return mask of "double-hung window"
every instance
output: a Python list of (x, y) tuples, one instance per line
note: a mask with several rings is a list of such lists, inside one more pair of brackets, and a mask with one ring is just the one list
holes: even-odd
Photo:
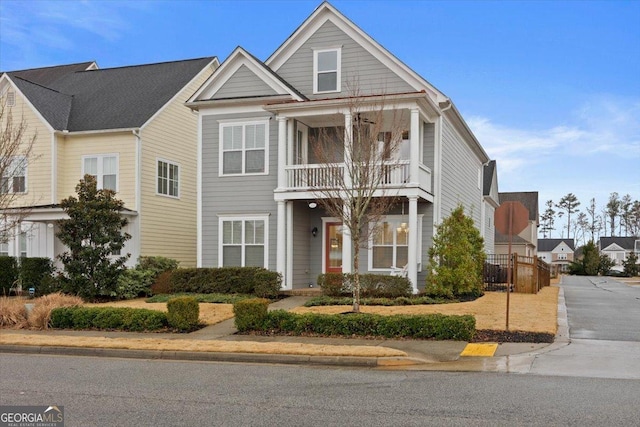
[(97, 181), (97, 185), (98, 189), (107, 189), (117, 191), (118, 179), (118, 156), (114, 154), (105, 155), (85, 156), (83, 158), (83, 176), (87, 174), (94, 176)]
[(8, 234), (4, 233), (0, 233), (0, 256), (8, 256), (9, 254), (9, 238)]
[(179, 198), (179, 164), (159, 159), (157, 161), (157, 194)]
[(219, 224), (220, 235), (219, 242), (219, 265), (224, 267), (229, 266), (243, 266), (268, 267), (268, 218), (265, 214), (256, 216), (238, 217), (220, 217)]
[[(407, 216), (401, 215), (391, 215), (382, 219), (373, 230), (370, 238), (369, 253), (369, 270), (388, 270), (392, 267), (401, 268), (408, 264), (408, 256), (409, 226)], [(418, 261), (421, 257), (421, 238), (419, 236), (418, 240)], [(421, 214), (418, 217), (418, 230), (421, 230)], [(418, 236), (422, 233), (418, 232)]]
[(220, 123), (221, 144), (220, 167), (221, 175), (268, 174), (268, 120), (260, 120), (262, 121)]
[(0, 178), (0, 193), (26, 193), (27, 162), (27, 158), (23, 156), (16, 156), (7, 161), (6, 158), (0, 160), (4, 169), (2, 175)]
[(331, 48), (333, 49), (314, 50), (313, 73), (314, 71), (313, 89), (313, 93), (336, 92), (340, 92), (341, 88), (341, 48)]

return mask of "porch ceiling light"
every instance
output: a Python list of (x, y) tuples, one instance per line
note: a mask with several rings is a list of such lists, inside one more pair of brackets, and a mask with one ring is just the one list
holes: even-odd
[(312, 201), (313, 202), (309, 202), (308, 205), (309, 208), (313, 209), (317, 207), (317, 203)]

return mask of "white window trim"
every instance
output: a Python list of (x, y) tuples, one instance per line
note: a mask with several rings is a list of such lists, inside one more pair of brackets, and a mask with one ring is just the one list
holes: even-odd
[(101, 160), (107, 157), (116, 157), (116, 187), (115, 191), (119, 193), (119, 180), (120, 176), (119, 169), (119, 153), (109, 153), (107, 154), (96, 154), (86, 155), (82, 156), (82, 169), (81, 180), (85, 175), (85, 159), (94, 158), (98, 159), (97, 166), (98, 164), (97, 181), (97, 189), (103, 189), (103, 173), (100, 173), (102, 168), (102, 164)]
[[(24, 163), (24, 178), (25, 182), (24, 187), (24, 191), (20, 192), (13, 192), (13, 182), (11, 181), (8, 189), (7, 194), (28, 194), (28, 165), (28, 161), (26, 156), (12, 156), (9, 164), (9, 168), (12, 168), (12, 164), (15, 159), (21, 159)], [(12, 180), (16, 176), (12, 175), (6, 175), (6, 177)], [(1, 180), (4, 177), (0, 177)]]
[[(269, 258), (269, 214), (242, 214), (244, 215), (236, 214), (220, 214), (218, 223), (218, 266), (223, 267), (223, 222), (228, 221), (233, 221), (260, 220), (264, 221), (264, 268), (268, 270)], [(244, 255), (244, 223), (243, 225), (243, 235), (242, 241), (243, 253)], [(242, 263), (244, 264), (245, 260), (243, 255)]]
[[(313, 51), (313, 94), (332, 93), (341, 92), (341, 53), (342, 47), (333, 47), (335, 48), (315, 49)], [(322, 91), (318, 91), (318, 54), (325, 52), (337, 52), (337, 59), (336, 82), (336, 90)]]
[[(175, 162), (164, 158), (157, 157), (155, 167), (156, 165), (156, 196), (166, 197), (174, 199), (180, 199), (181, 193), (181, 177), (182, 169), (180, 163)], [(177, 177), (178, 184), (177, 195), (175, 196), (168, 194), (160, 193), (158, 186), (158, 162), (163, 162), (170, 166), (170, 165), (177, 166), (178, 170), (178, 179)], [(167, 176), (167, 182), (169, 179)]]
[[(418, 214), (418, 229), (417, 242), (418, 246), (416, 255), (418, 266), (418, 272), (422, 272), (422, 230), (423, 214)], [(375, 272), (390, 272), (394, 270), (390, 266), (387, 268), (373, 268), (373, 233), (370, 232), (368, 242), (368, 271)], [(379, 225), (389, 220), (394, 221), (401, 221), (403, 220), (408, 223), (408, 215), (388, 215), (380, 218)], [(394, 267), (401, 268), (405, 266), (396, 266)], [(370, 229), (372, 228), (370, 224)]]
[[(261, 118), (259, 119), (251, 119), (231, 120), (219, 121), (219, 132), (218, 136), (219, 148), (219, 163), (218, 176), (221, 177), (248, 176), (254, 176), (269, 175), (269, 144), (270, 140), (269, 133), (269, 118)], [(246, 152), (244, 139), (245, 131), (245, 126), (250, 125), (255, 125), (258, 124), (264, 124), (265, 128), (265, 145), (264, 149), (265, 153), (265, 159), (264, 172), (248, 173), (244, 172), (240, 173), (226, 174), (224, 172), (224, 163), (223, 134), (223, 128), (230, 126), (242, 126), (243, 128), (242, 169), (245, 170), (245, 157), (244, 153)]]

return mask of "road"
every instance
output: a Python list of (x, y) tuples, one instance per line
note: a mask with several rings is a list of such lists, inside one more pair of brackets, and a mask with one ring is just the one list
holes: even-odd
[(570, 345), (556, 346), (556, 349), (537, 356), (531, 365), (530, 372), (534, 374), (613, 378), (640, 379), (640, 287), (626, 285), (611, 278), (597, 277), (563, 276), (562, 283), (566, 306), (569, 330)]
[(462, 426), (637, 425), (640, 381), (484, 373), (464, 373), (388, 371), (201, 362), (179, 362), (60, 356), (1, 354), (0, 359), (0, 403), (22, 405), (64, 405), (66, 426), (335, 426)]

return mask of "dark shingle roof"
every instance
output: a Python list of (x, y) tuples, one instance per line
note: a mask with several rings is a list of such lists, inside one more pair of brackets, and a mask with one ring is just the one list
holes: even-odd
[[(506, 244), (508, 244), (509, 240), (509, 236), (501, 233), (497, 231), (495, 231), (495, 243)], [(516, 234), (512, 235), (512, 244), (529, 244), (533, 245), (532, 243), (525, 239)]]
[(494, 173), (496, 165), (496, 160), (491, 160), (484, 166), (483, 177), (483, 195), (488, 197), (491, 193), (491, 188), (492, 186)]
[[(174, 96), (208, 64), (214, 61), (214, 56), (197, 59), (115, 68), (73, 72), (58, 78), (48, 87), (48, 92), (33, 90), (25, 94), (50, 124), (57, 130), (82, 131), (140, 127)], [(68, 119), (64, 120), (58, 117), (66, 112)], [(69, 107), (68, 96), (72, 100)]]
[(640, 239), (640, 237), (601, 237), (599, 242), (599, 246), (601, 250), (605, 249), (612, 244), (616, 244), (622, 248), (626, 250), (633, 251), (635, 247), (635, 241)]
[(64, 94), (54, 90), (23, 79), (16, 76), (11, 79), (18, 88), (30, 101), (37, 110), (41, 113), (44, 118), (54, 129), (59, 130), (67, 129), (68, 121), (72, 103), (72, 96)]
[(500, 203), (507, 201), (519, 201), (528, 209), (529, 213), (529, 220), (538, 223), (538, 192), (500, 192), (499, 197)]
[(14, 71), (8, 72), (9, 75), (18, 77), (43, 86), (49, 86), (59, 79), (69, 74), (86, 70), (96, 63), (92, 60), (91, 62), (87, 62), (46, 67)]
[(550, 238), (546, 239), (542, 238), (544, 239), (539, 239), (537, 244), (538, 248), (538, 252), (550, 252), (563, 242), (568, 245), (570, 249), (575, 251), (575, 245), (573, 239), (554, 239)]

